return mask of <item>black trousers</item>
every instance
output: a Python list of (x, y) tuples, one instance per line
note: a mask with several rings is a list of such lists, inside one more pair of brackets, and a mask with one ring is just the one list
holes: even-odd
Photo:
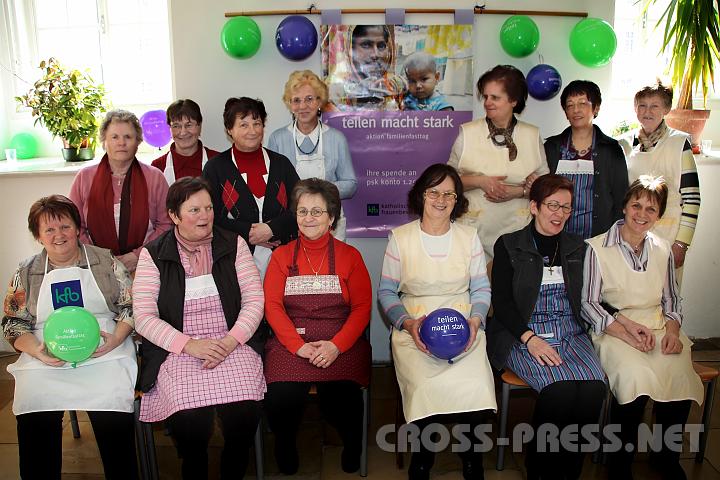
[[(429, 425), (436, 423), (445, 425), (450, 424), (465, 424), (469, 426), (469, 436), (473, 445), (477, 443), (474, 439), (473, 433), (476, 427), (487, 422), (488, 411), (484, 410), (451, 414), (441, 414), (435, 415), (411, 422), (419, 427), (421, 432)], [(411, 458), (411, 463), (408, 470), (409, 478), (424, 478), (434, 464), (435, 453), (427, 448), (429, 447), (421, 442), (419, 451), (413, 451)], [(475, 452), (473, 447), (469, 451), (458, 452), (464, 464), (471, 461), (480, 475), (482, 472), (482, 452)], [(439, 439), (430, 437), (433, 442)]]
[[(16, 416), (19, 453), (20, 475), (23, 480), (60, 480), (62, 465), (62, 419), (65, 411), (49, 411), (23, 414)], [(106, 480), (138, 479), (133, 413), (101, 411), (87, 411), (98, 446)]]
[[(617, 478), (628, 478), (636, 449), (638, 444), (638, 427), (642, 421), (644, 411), (649, 397), (642, 396), (629, 403), (620, 405), (614, 397), (611, 409), (611, 422), (620, 426), (619, 436), (623, 447), (629, 443), (635, 447), (631, 452), (627, 452), (625, 448), (609, 455), (608, 462), (609, 472)], [(663, 439), (667, 430), (674, 425), (684, 425), (687, 420), (691, 405), (691, 400), (667, 402), (654, 402), (655, 422), (661, 426)], [(671, 466), (678, 463), (681, 452), (674, 451), (663, 443), (657, 459), (663, 468), (662, 464)]]
[(203, 480), (208, 478), (208, 446), (214, 427), (215, 412), (217, 412), (224, 439), (224, 446), (221, 454), (220, 473), (221, 479), (242, 479), (247, 471), (249, 450), (253, 442), (261, 413), (260, 401), (242, 401), (179, 411), (168, 418), (167, 423), (182, 461), (182, 478), (188, 480)]
[[(352, 381), (315, 382), (317, 390), (319, 405), (324, 418), (337, 430), (343, 442), (345, 449), (352, 455), (360, 455), (362, 444), (362, 426), (363, 406), (361, 386), (357, 383)], [(312, 383), (298, 382), (275, 382), (268, 385), (268, 389), (264, 401), (270, 427), (275, 434), (277, 443), (294, 449), (297, 433), (308, 397), (308, 393)]]
[[(560, 381), (553, 383), (542, 389), (538, 396), (533, 415), (532, 425), (537, 437), (538, 429), (544, 424), (553, 424), (560, 432), (569, 425), (578, 425), (578, 433), (584, 425), (598, 423), (602, 404), (606, 396), (606, 385), (602, 380), (592, 381)], [(576, 452), (563, 448), (562, 444), (553, 452), (547, 444), (544, 452), (538, 450), (538, 442), (534, 440), (528, 444), (526, 463), (529, 479), (562, 479), (573, 480), (580, 477), (585, 454), (580, 449)], [(579, 435), (580, 444), (584, 439)]]

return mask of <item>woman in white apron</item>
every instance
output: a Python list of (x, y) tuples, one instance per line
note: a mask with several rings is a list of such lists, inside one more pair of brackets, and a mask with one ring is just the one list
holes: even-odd
[[(294, 165), (300, 179), (316, 177), (334, 183), (339, 191), (341, 200), (352, 198), (357, 188), (357, 181), (347, 141), (342, 132), (320, 122), (320, 114), (328, 101), (328, 87), (311, 70), (292, 72), (285, 86), (283, 100), (293, 116), (293, 122), (273, 132), (268, 140), (268, 148), (286, 156)], [(346, 219), (341, 209), (341, 214), (333, 231), (333, 235), (338, 239), (344, 241), (346, 237)]]
[[(6, 368), (16, 379), (12, 413), (16, 414), (21, 477), (25, 480), (60, 479), (62, 463), (62, 420), (65, 410), (82, 410), (88, 413), (102, 458), (105, 477), (109, 479), (138, 478), (135, 447), (133, 411), (134, 388), (137, 372), (135, 349), (130, 336), (134, 326), (131, 304), (131, 280), (125, 267), (107, 250), (79, 243), (80, 214), (76, 206), (65, 196), (54, 195), (37, 200), (30, 209), (28, 227), (35, 238), (44, 248), (43, 252), (23, 262), (13, 276), (4, 304), (3, 328), (5, 337), (21, 354), (18, 360)], [(100, 326), (102, 341), (90, 359), (73, 365), (60, 360), (47, 351), (43, 342), (43, 326), (53, 310), (66, 306), (81, 306), (95, 315)]]
[(628, 186), (627, 167), (623, 150), (616, 140), (605, 135), (599, 127), (593, 123), (599, 112), (602, 99), (600, 88), (593, 82), (586, 80), (573, 80), (561, 92), (561, 105), (570, 126), (561, 133), (546, 139), (544, 145), (548, 166), (551, 172), (569, 178), (573, 183), (573, 209), (566, 223), (566, 231), (587, 239), (607, 231), (614, 222), (622, 217), (622, 201)]
[(167, 122), (170, 127), (173, 141), (169, 148), (168, 152), (154, 160), (151, 165), (162, 171), (169, 186), (177, 179), (189, 176), (195, 177), (200, 176), (209, 158), (216, 156), (219, 152), (204, 146), (200, 140), (202, 125), (202, 115), (199, 105), (191, 99), (179, 99), (169, 105), (166, 111)]
[(685, 260), (685, 256), (693, 238), (697, 222), (701, 199), (698, 175), (689, 136), (685, 133), (668, 127), (664, 118), (671, 110), (673, 93), (671, 88), (659, 83), (645, 87), (636, 93), (634, 100), (635, 113), (642, 127), (629, 138), (620, 141), (628, 158), (629, 182), (637, 180), (642, 175), (663, 176), (668, 186), (668, 196), (666, 212), (656, 223), (653, 232), (671, 245), (678, 281), (681, 282), (682, 270)]
[[(408, 194), (408, 208), (421, 218), (392, 230), (385, 254), (378, 294), (383, 310), (394, 326), (391, 336), (392, 355), (402, 397), (405, 419), (423, 428), (432, 423), (459, 423), (470, 425), (470, 432), (485, 421), (485, 411), (496, 410), (494, 382), (486, 351), (485, 322), (490, 303), (490, 285), (487, 275), (483, 249), (475, 229), (454, 222), (468, 209), (461, 181), (454, 168), (443, 164), (436, 164), (426, 168)], [(419, 329), (424, 318), (437, 308), (454, 308), (468, 319), (471, 335), (465, 350), (453, 363), (432, 356), (420, 338)], [(413, 451), (409, 474), (411, 480), (427, 479), (434, 460), (434, 452), (421, 442), (420, 448)], [(461, 451), (464, 479), (483, 479), (482, 456), (481, 452)]]
[(477, 83), (478, 91), (482, 95), (486, 117), (463, 124), (451, 152), (448, 164), (456, 168), (460, 174), (469, 204), (468, 212), (458, 221), (476, 229), (480, 237), (487, 259), (491, 261), (495, 242), (500, 235), (518, 230), (527, 225), (530, 220), (529, 204), (527, 196), (533, 180), (549, 171), (538, 128), (516, 119), (515, 114), (520, 114), (524, 109), (528, 94), (525, 78), (519, 70), (509, 65), (499, 65), (481, 75)]
[[(606, 373), (614, 398), (611, 409), (611, 423), (621, 425), (620, 439), (623, 445), (637, 445), (638, 429), (649, 397), (655, 402), (655, 424), (661, 425), (663, 438), (670, 427), (686, 424), (692, 400), (701, 405), (703, 398), (703, 386), (691, 363), (691, 342), (680, 328), (683, 318), (670, 244), (651, 231), (665, 211), (669, 196), (667, 184), (659, 177), (642, 176), (630, 186), (624, 202), (624, 219), (615, 223), (608, 232), (590, 240), (585, 258), (582, 315), (593, 327), (593, 343)], [(679, 453), (664, 443), (660, 452), (651, 457), (651, 465), (664, 472), (665, 478), (686, 479), (679, 462)], [(610, 478), (629, 478), (634, 451), (621, 450), (610, 455)]]
[(188, 480), (208, 479), (208, 445), (214, 429), (215, 415), (219, 417), (224, 440), (220, 461), (220, 479), (242, 479), (248, 464), (248, 453), (257, 428), (265, 386), (261, 356), (252, 347), (252, 338), (263, 315), (263, 294), (258, 272), (245, 241), (236, 234), (213, 227), (214, 216), (209, 184), (201, 178), (185, 177), (171, 185), (168, 195), (168, 212), (176, 227), (146, 246), (141, 253), (133, 288), (138, 333), (143, 336), (140, 387), (144, 394), (141, 404), (140, 420), (146, 422), (166, 421), (182, 462), (182, 478)]
[[(523, 229), (500, 237), (496, 243), (492, 274), (493, 283), (492, 298), (494, 314), (487, 330), (488, 352), (492, 365), (499, 370), (508, 368), (539, 393), (533, 412), (532, 425), (536, 433), (545, 424), (555, 425), (559, 431), (576, 424), (581, 431), (585, 425), (596, 424), (606, 393), (603, 370), (580, 315), (585, 243), (581, 237), (567, 233), (564, 229), (573, 207), (573, 183), (565, 177), (558, 175), (543, 175), (534, 182), (530, 192), (530, 206), (534, 221)], [(580, 479), (585, 451), (562, 447), (557, 451), (548, 450), (549, 445), (538, 440), (529, 443), (525, 460), (529, 478), (542, 479), (562, 478), (567, 480)], [(576, 446), (588, 445), (587, 440), (580, 440)]]

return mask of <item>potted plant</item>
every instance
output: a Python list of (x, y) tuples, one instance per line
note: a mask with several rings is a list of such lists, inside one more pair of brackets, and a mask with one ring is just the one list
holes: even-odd
[(43, 75), (25, 95), (16, 98), (17, 102), (32, 109), (32, 116), (36, 117), (35, 124), (42, 123), (53, 136), (62, 138), (64, 143), (63, 156), (66, 161), (91, 160), (94, 156), (95, 141), (98, 128), (98, 116), (106, 111), (104, 86), (96, 84), (88, 74), (64, 67), (53, 57), (41, 62), (39, 68), (45, 71)]
[[(661, 53), (668, 51), (671, 53), (670, 67), (672, 71), (672, 81), (675, 91), (679, 85), (676, 108), (666, 118), (669, 126), (691, 134), (694, 149), (699, 143), (702, 131), (711, 111), (706, 110), (708, 90), (712, 86), (714, 78), (714, 61), (720, 61), (720, 22), (715, 0), (671, 0), (665, 10), (657, 25), (664, 23), (664, 31)], [(693, 110), (692, 96), (699, 86), (703, 99), (703, 110)], [(646, 0), (645, 11), (651, 4), (655, 4), (659, 0)]]

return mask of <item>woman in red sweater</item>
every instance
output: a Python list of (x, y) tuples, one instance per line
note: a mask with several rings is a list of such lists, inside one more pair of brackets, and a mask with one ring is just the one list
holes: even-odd
[(360, 463), (362, 428), (362, 387), (369, 384), (371, 354), (370, 343), (362, 336), (370, 318), (372, 295), (369, 275), (360, 253), (354, 248), (334, 238), (330, 233), (340, 215), (340, 197), (336, 186), (324, 180), (310, 178), (297, 183), (292, 192), (290, 208), (296, 215), (300, 235), (298, 239), (274, 250), (265, 278), (265, 315), (275, 334), (266, 345), (265, 374), (268, 387), (265, 403), (271, 428), (276, 435), (275, 454), (280, 472), (290, 475), (298, 470), (299, 460), (296, 445), (296, 435), (310, 386), (316, 384), (321, 408), (326, 419), (338, 430), (344, 444), (341, 460), (343, 471), (350, 473), (358, 470)]

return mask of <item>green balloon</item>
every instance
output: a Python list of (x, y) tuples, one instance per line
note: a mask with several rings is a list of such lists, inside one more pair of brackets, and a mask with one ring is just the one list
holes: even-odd
[(252, 57), (259, 49), (261, 42), (261, 32), (256, 22), (249, 17), (239, 16), (228, 20), (224, 26), (221, 33), (221, 43), (224, 50), (232, 57), (244, 59)]
[(600, 67), (609, 63), (614, 55), (617, 47), (617, 39), (614, 31), (611, 25), (601, 19), (595, 18), (586, 18), (577, 23), (571, 32), (569, 39), (569, 44), (571, 52), (574, 58), (581, 64), (588, 67)]
[(16, 150), (18, 160), (19, 159), (30, 159), (36, 157), (39, 149), (39, 143), (36, 137), (30, 133), (22, 132), (24, 133), (19, 133), (12, 137), (10, 143), (9, 148)]
[(522, 15), (514, 15), (507, 19), (503, 24), (500, 30), (500, 43), (505, 52), (514, 57), (518, 58), (527, 56), (534, 52), (538, 46), (540, 38), (540, 33), (536, 24), (530, 17)]
[(67, 362), (79, 362), (87, 359), (94, 353), (100, 343), (100, 328), (96, 317), (85, 308), (74, 306), (66, 306), (56, 310), (48, 316), (43, 331), (43, 337), (48, 351), (58, 358)]

